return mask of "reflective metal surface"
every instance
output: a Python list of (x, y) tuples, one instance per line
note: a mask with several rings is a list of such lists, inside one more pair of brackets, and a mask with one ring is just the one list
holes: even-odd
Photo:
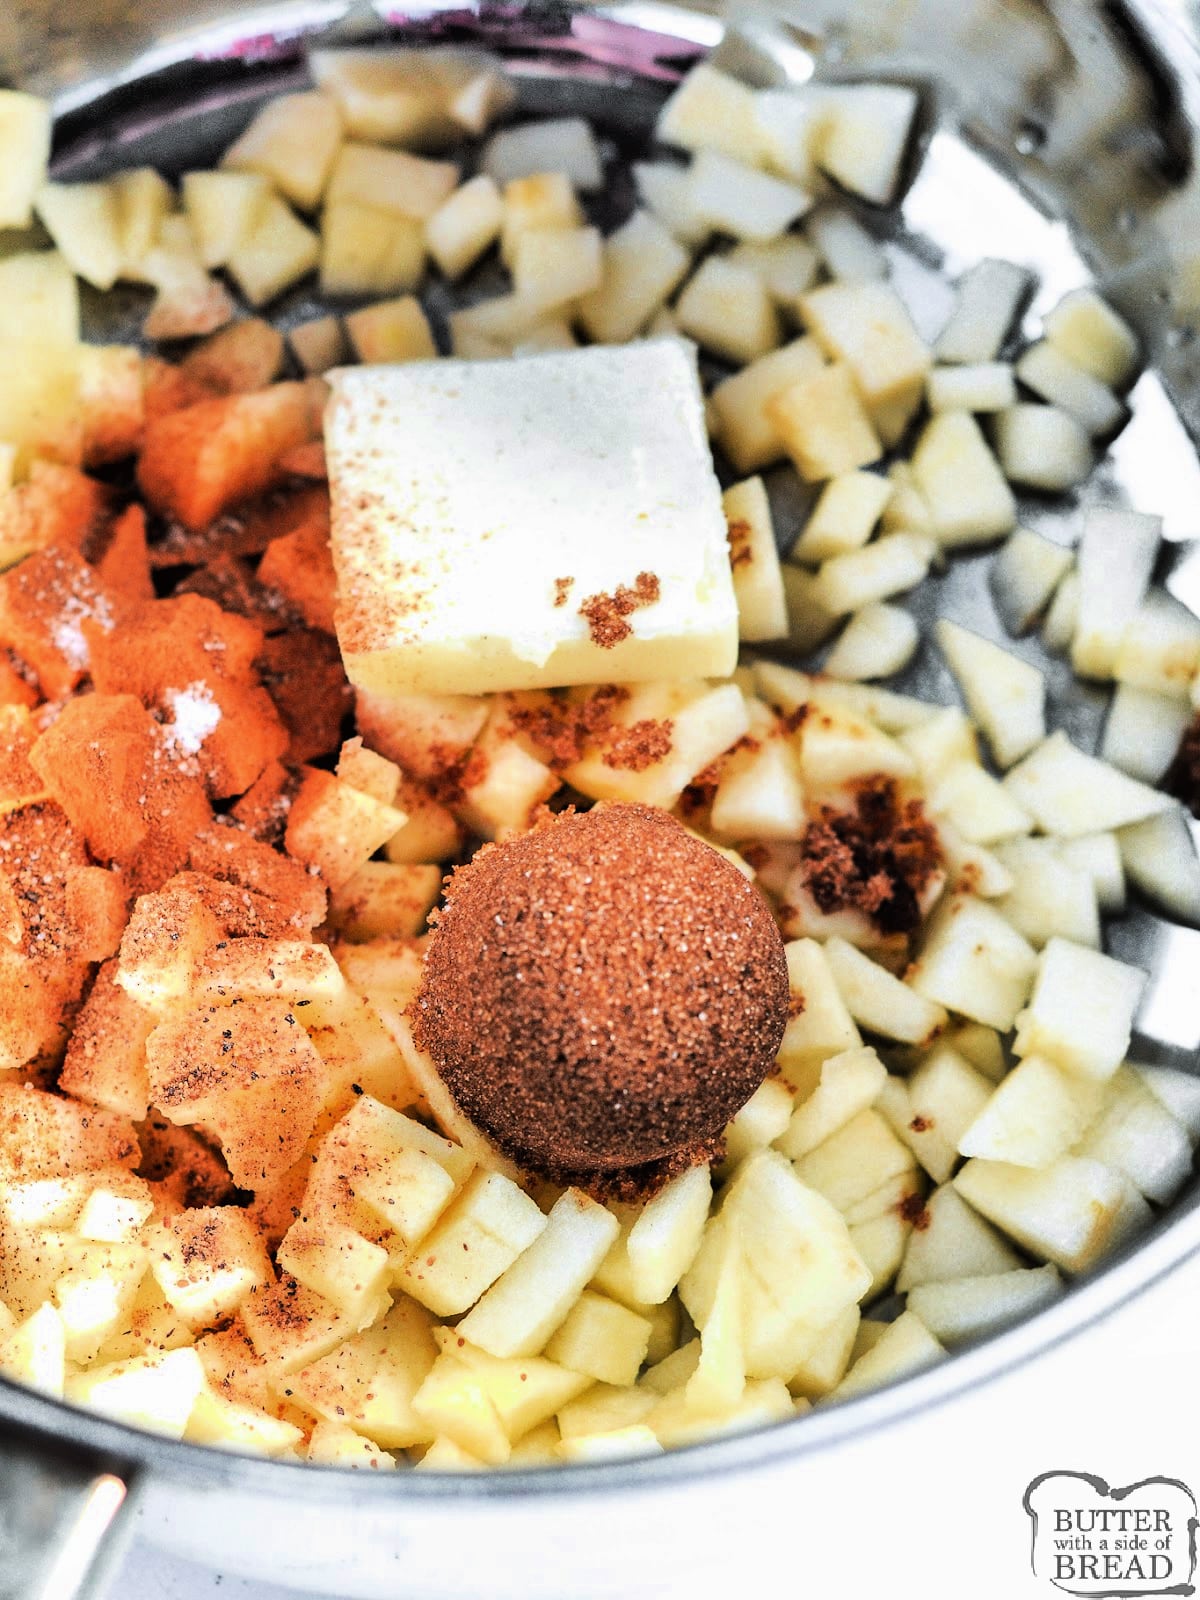
[[(1022, 261), (1036, 277), (1026, 330), (1065, 289), (1095, 280), (1140, 328), (1150, 361), (1131, 397), (1132, 419), (1089, 483), (1070, 499), (1023, 498), (1020, 520), (1062, 543), (1073, 544), (1087, 503), (1120, 502), (1163, 515), (1170, 541), (1200, 538), (1200, 471), (1190, 433), (1200, 433), (1200, 354), (1190, 324), (1200, 293), (1200, 194), (1193, 139), (1200, 122), (1200, 58), (1191, 10), (1164, 0), (1139, 0), (1118, 10), (1067, 0), (789, 0), (734, 8), (729, 33), (705, 10), (642, 3), (583, 12), (563, 5), (376, 7), (302, 2), (268, 7), (105, 0), (68, 14), (42, 0), (9, 0), (0, 11), (0, 77), (58, 96), (60, 172), (81, 177), (140, 160), (174, 171), (211, 161), (245, 123), (259, 97), (304, 80), (299, 48), (308, 37), (368, 38), (395, 28), (408, 37), (481, 37), (500, 48), (521, 80), (527, 110), (579, 109), (603, 127), (613, 179), (598, 220), (614, 220), (631, 202), (624, 167), (643, 145), (658, 101), (690, 60), (715, 44), (719, 59), (758, 83), (831, 76), (904, 78), (925, 92), (916, 176), (896, 214), (860, 213), (885, 244), (895, 283), (924, 333), (935, 333), (949, 305), (948, 279), (984, 254)], [(115, 1462), (138, 1484), (143, 1528), (193, 1558), (345, 1595), (412, 1594), (451, 1600), (513, 1592), (529, 1600), (626, 1594), (635, 1569), (639, 1591), (714, 1593), (736, 1580), (740, 1560), (726, 1533), (735, 1517), (784, 1562), (793, 1539), (787, 1473), (820, 1451), (866, 1448), (869, 1432), (991, 1380), (1082, 1329), (1200, 1248), (1200, 1212), (1191, 1192), (1139, 1244), (1035, 1318), (889, 1390), (763, 1432), (629, 1464), (476, 1475), (378, 1477), (244, 1459), (151, 1438), (0, 1383), (0, 1454), (32, 1449), (52, 1482), (55, 1449), (67, 1445), (72, 1495)], [(1169, 929), (1141, 907), (1110, 930), (1116, 952), (1153, 970), (1140, 1026), (1174, 1060), (1194, 1065), (1200, 1038), (1199, 932)], [(988, 555), (969, 555), (926, 583), (911, 603), (923, 622), (947, 613), (991, 636), (1003, 637), (987, 582)], [(1107, 700), (1027, 639), (1014, 648), (1047, 670), (1052, 721), (1094, 748)], [(941, 658), (926, 645), (898, 686), (941, 701), (956, 694)], [(141, 317), (138, 290), (87, 306), (94, 331), (129, 337)], [(780, 536), (789, 540), (805, 510), (793, 475), (777, 473), (771, 483)], [(13, 1469), (0, 1476), (0, 1527), (25, 1528)], [(314, 299), (302, 288), (277, 308), (281, 326), (313, 314)], [(495, 290), (486, 270), (466, 284), (468, 297)]]

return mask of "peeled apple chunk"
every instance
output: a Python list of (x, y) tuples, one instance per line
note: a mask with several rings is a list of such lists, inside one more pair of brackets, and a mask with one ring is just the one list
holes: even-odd
[(1045, 738), (1045, 678), (1039, 670), (1000, 647), (947, 619), (940, 619), (935, 628), (936, 639), (962, 691), (972, 717), (979, 723), (998, 765), (1007, 768)]
[(1044, 832), (1066, 839), (1121, 828), (1172, 809), (1177, 803), (1170, 797), (1117, 771), (1114, 767), (1077, 749), (1063, 730), (1056, 731), (1009, 772), (1004, 780), (1011, 797), (1029, 812)]

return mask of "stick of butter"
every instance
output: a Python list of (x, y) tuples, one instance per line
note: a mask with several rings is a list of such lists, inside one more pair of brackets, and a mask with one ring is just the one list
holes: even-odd
[(476, 693), (599, 682), (727, 676), (737, 663), (737, 614), (721, 498), (707, 443), (694, 349), (682, 340), (664, 339), (620, 347), (597, 347), (497, 361), (446, 360), (335, 371), (325, 431), (332, 504), (332, 545), (338, 585), (337, 630), (348, 677), (358, 687), (384, 694)]

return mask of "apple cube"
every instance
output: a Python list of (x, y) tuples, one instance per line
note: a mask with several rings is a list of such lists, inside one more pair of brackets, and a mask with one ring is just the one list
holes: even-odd
[(799, 939), (785, 945), (792, 1005), (777, 1059), (783, 1077), (800, 1095), (808, 1095), (821, 1080), (823, 1065), (827, 1058), (861, 1047), (861, 1038), (838, 988), (823, 947), (813, 939)]
[(649, 1320), (606, 1297), (585, 1289), (546, 1347), (547, 1360), (601, 1382), (616, 1385), (628, 1385), (634, 1382), (645, 1358), (651, 1327)]
[(1157, 785), (1170, 767), (1191, 718), (1190, 708), (1184, 700), (1119, 682), (1110, 704), (1099, 754), (1104, 761), (1131, 777), (1150, 785)]
[(711, 1259), (712, 1282), (704, 1312), (697, 1310), (696, 1319), (700, 1332), (700, 1357), (684, 1389), (685, 1406), (699, 1414), (719, 1413), (737, 1404), (745, 1390), (746, 1373), (744, 1327), (746, 1318), (746, 1270), (737, 1218), (724, 1216), (714, 1219), (708, 1228), (704, 1251)]
[(1012, 530), (1016, 520), (1016, 503), (976, 421), (967, 412), (939, 412), (925, 425), (910, 461), (914, 482), (927, 505), (932, 522), (932, 535), (944, 549), (953, 549), (987, 543)]
[(774, 304), (761, 279), (747, 268), (734, 265), (722, 256), (708, 256), (690, 279), (680, 295), (675, 310), (680, 329), (712, 354), (740, 364), (751, 362), (777, 347), (780, 339), (780, 326)]
[(13, 89), (0, 90), (0, 184), (0, 228), (26, 228), (32, 223), (34, 202), (45, 181), (51, 146), (52, 110), (47, 100)]
[(453, 192), (425, 222), (425, 239), (430, 253), (440, 270), (451, 280), (460, 276), (498, 239), (505, 218), (505, 201), (494, 181), (485, 174), (479, 174)]
[(288, 342), (305, 373), (321, 375), (344, 362), (346, 354), (344, 330), (340, 321), (335, 316), (323, 316), (298, 324), (289, 330)]
[(327, 205), (322, 216), (320, 254), (320, 280), (323, 293), (331, 295), (388, 294), (416, 288), (424, 273), (426, 238), (421, 220), (353, 200), (343, 200)]
[(1054, 840), (1036, 839), (1016, 839), (996, 846), (997, 858), (1012, 876), (1012, 887), (998, 899), (998, 908), (1035, 947), (1040, 948), (1057, 935), (1094, 949), (1100, 946), (1099, 908), (1092, 875), (1067, 861)]
[(920, 640), (919, 628), (911, 614), (899, 607), (874, 600), (853, 614), (825, 661), (825, 671), (834, 677), (857, 680), (891, 676), (905, 668), (913, 657)]
[(794, 1095), (780, 1076), (765, 1080), (726, 1127), (724, 1137), (725, 1145), (724, 1170), (728, 1171), (755, 1152), (776, 1143), (787, 1129), (795, 1107)]
[(976, 263), (959, 281), (955, 306), (934, 347), (940, 361), (961, 364), (993, 361), (1004, 342), (1030, 286), (1031, 276), (1027, 269), (1008, 261), (988, 258)]
[(791, 840), (800, 837), (807, 824), (807, 812), (794, 749), (785, 739), (768, 736), (756, 749), (732, 762), (722, 773), (713, 798), (710, 822), (713, 833), (722, 838)]
[(600, 288), (603, 279), (602, 242), (598, 231), (592, 227), (555, 228), (527, 229), (518, 236), (513, 250), (512, 269), (516, 295), (534, 312), (539, 313), (560, 308)]
[(1003, 410), (1015, 403), (1017, 398), (1013, 367), (1006, 363), (989, 362), (968, 365), (936, 367), (928, 373), (926, 384), (926, 396), (931, 412), (958, 411), (985, 414)]
[(955, 894), (940, 905), (928, 926), (922, 948), (906, 979), (914, 989), (949, 1010), (1002, 1031), (1009, 1031), (1030, 993), (1039, 961), (1035, 951), (997, 911), (969, 894)]
[(511, 1452), (511, 1443), (494, 1403), (480, 1377), (456, 1355), (445, 1352), (439, 1355), (412, 1400), (413, 1410), (435, 1435), (446, 1437), (477, 1459), (491, 1465), (504, 1464)]
[(846, 364), (868, 410), (895, 403), (908, 413), (916, 409), (924, 389), (925, 378), (931, 364), (929, 351), (914, 329), (905, 307), (893, 290), (885, 284), (875, 282), (854, 284), (832, 283), (805, 294), (800, 307), (805, 324), (831, 359)]
[(273, 1416), (261, 1408), (229, 1398), (207, 1387), (197, 1397), (183, 1436), (188, 1442), (269, 1457), (290, 1456), (303, 1441), (303, 1431), (295, 1424)]
[(642, 1425), (631, 1426), (602, 1434), (580, 1435), (561, 1442), (556, 1453), (558, 1459), (569, 1461), (586, 1461), (601, 1462), (617, 1460), (623, 1461), (635, 1456), (661, 1453), (663, 1447), (652, 1430)]
[(1026, 1316), (1058, 1296), (1063, 1282), (1055, 1266), (1048, 1264), (1040, 1268), (1015, 1270), (993, 1275), (926, 1283), (913, 1288), (906, 1303), (938, 1339), (951, 1348), (984, 1336)]
[(549, 170), (512, 180), (503, 186), (503, 214), (500, 248), (501, 260), (511, 269), (518, 240), (526, 230), (572, 229), (583, 225), (585, 219), (571, 180), (565, 173)]
[(757, 90), (754, 96), (754, 110), (761, 149), (759, 158), (768, 167), (810, 188), (821, 182), (814, 160), (814, 146), (822, 125), (826, 103), (822, 92), (792, 84)]
[(194, 1349), (186, 1348), (103, 1366), (94, 1366), (67, 1379), (64, 1390), (65, 1398), (109, 1418), (175, 1438), (182, 1438), (195, 1403), (206, 1386), (204, 1369)]
[[(714, 437), (740, 473), (752, 472), (782, 458), (786, 452), (783, 439), (769, 409), (770, 402), (785, 390), (821, 371), (825, 362), (815, 341), (808, 337), (795, 340), (753, 362), (738, 373), (719, 382), (710, 395), (710, 406), (715, 420)], [(837, 520), (851, 520), (848, 513)]]
[(430, 1440), (431, 1426), (413, 1410), (413, 1400), (438, 1356), (429, 1313), (402, 1297), (375, 1326), (347, 1338), (333, 1351), (288, 1377), (279, 1386), (285, 1387), (288, 1399), (324, 1421), (343, 1423), (384, 1449), (406, 1449)]
[(946, 1353), (945, 1348), (914, 1312), (906, 1310), (896, 1321), (888, 1324), (870, 1349), (856, 1359), (832, 1394), (832, 1398), (843, 1399), (878, 1387), (921, 1370), (937, 1361)]
[[(1043, 1054), (1072, 1074), (1100, 1081), (1112, 1077), (1128, 1049), (1134, 1015), (1146, 980), (1145, 973), (1105, 955), (1056, 937), (1050, 940), (1041, 954), (1034, 991), (1027, 1008), (1018, 1019), (1014, 1049), (1018, 1055)], [(1077, 1001), (1080, 994), (1089, 996), (1086, 1008), (1082, 1012)]]
[(694, 212), (691, 201), (691, 169), (665, 161), (634, 163), (633, 174), (639, 201), (675, 239), (685, 246), (694, 246), (703, 242), (710, 232), (710, 225)]
[(1112, 666), (1112, 674), (1119, 682), (1174, 698), (1185, 699), (1200, 667), (1200, 622), (1193, 613), (1168, 594), (1152, 589), (1124, 628)]
[(568, 1190), (554, 1205), (540, 1234), (459, 1324), (459, 1334), (496, 1356), (533, 1355), (543, 1348), (600, 1265), (620, 1230), (616, 1217), (578, 1190)]
[(821, 368), (774, 394), (766, 403), (766, 412), (801, 477), (808, 481), (820, 481), (846, 473), (878, 460), (883, 450), (869, 416), (858, 395), (850, 368), (839, 362)]
[[(63, 1397), (66, 1378), (66, 1333), (60, 1311), (48, 1300), (22, 1321), (7, 1330), (0, 1329), (0, 1374), (56, 1398)], [(0, 101), (0, 116), (4, 110)]]
[(591, 1387), (587, 1375), (540, 1357), (499, 1358), (462, 1339), (456, 1330), (436, 1329), (433, 1336), (443, 1351), (464, 1364), (478, 1381), (493, 1405), (510, 1440), (515, 1443), (572, 1404)]
[(689, 1267), (699, 1247), (711, 1200), (712, 1186), (707, 1165), (695, 1166), (673, 1179), (646, 1204), (632, 1224), (625, 1240), (630, 1288), (637, 1301), (646, 1305), (659, 1305), (666, 1301)]
[(811, 197), (805, 190), (744, 163), (720, 151), (708, 147), (698, 152), (689, 171), (686, 205), (690, 214), (700, 226), (743, 240), (769, 241), (781, 237), (811, 206)]
[(903, 1042), (924, 1045), (946, 1025), (948, 1019), (943, 1008), (922, 996), (842, 938), (834, 937), (825, 943), (825, 954), (836, 985), (854, 1021), (870, 1032)]
[(261, 1236), (243, 1211), (236, 1207), (190, 1208), (156, 1228), (150, 1243), (150, 1268), (167, 1302), (193, 1328), (207, 1327), (233, 1314), (246, 1298), (271, 1283), (273, 1274)]
[(1046, 610), (1056, 590), (1072, 565), (1071, 552), (1030, 530), (1017, 527), (996, 555), (988, 572), (991, 591), (1005, 628), (1011, 635), (1019, 636), (1029, 631)]
[(370, 364), (428, 360), (436, 357), (437, 349), (429, 323), (419, 302), (413, 295), (406, 296), (361, 308), (346, 317), (345, 328), (354, 352), (363, 363)]
[(1044, 1057), (1029, 1054), (1000, 1082), (983, 1108), (958, 1141), (961, 1154), (1028, 1167), (1046, 1167), (1074, 1147), (1100, 1107), (1102, 1095), (1097, 1085), (1069, 1074)]
[(263, 106), (244, 133), (226, 152), (222, 164), (228, 171), (260, 173), (297, 207), (310, 212), (319, 204), (334, 166), (342, 138), (342, 122), (335, 100), (318, 91), (274, 97)]
[(736, 1404), (717, 1413), (699, 1414), (689, 1403), (686, 1391), (677, 1391), (667, 1396), (647, 1415), (646, 1424), (664, 1447), (670, 1448), (756, 1428), (794, 1417), (798, 1411), (807, 1409), (807, 1401), (793, 1401), (784, 1383), (778, 1377), (761, 1380), (747, 1382), (741, 1398)]
[(1071, 650), (1072, 665), (1077, 673), (1102, 678), (1110, 676), (1127, 626), (1133, 621), (1146, 593), (1161, 538), (1162, 518), (1103, 507), (1090, 509), (1085, 521), (1078, 554), (1079, 608)]
[(980, 726), (999, 765), (1007, 768), (1045, 738), (1045, 678), (1041, 671), (998, 646), (945, 617), (936, 624), (936, 638), (962, 692), (970, 714)]
[(1066, 491), (1083, 482), (1092, 470), (1094, 455), (1088, 434), (1070, 413), (1055, 406), (1021, 402), (997, 414), (995, 421), (996, 453), (1005, 476), (1013, 483), (1050, 492)]
[(970, 1207), (951, 1183), (937, 1188), (925, 1201), (907, 1241), (904, 1261), (896, 1286), (901, 1293), (924, 1283), (995, 1275), (1015, 1270), (1021, 1264), (1018, 1256), (992, 1226)]
[(476, 1172), (431, 1232), (422, 1240), (395, 1279), (398, 1287), (439, 1316), (455, 1315), (471, 1306), (545, 1230), (547, 1220), (534, 1201), (500, 1172)]
[(778, 238), (765, 241), (748, 240), (738, 244), (731, 253), (731, 259), (736, 265), (748, 267), (760, 276), (777, 304), (786, 310), (794, 307), (799, 298), (812, 284), (818, 270), (816, 254), (808, 243), (798, 235), (786, 234)]
[(335, 891), (344, 889), (378, 849), (404, 825), (406, 814), (389, 805), (385, 805), (325, 772), (310, 768), (305, 774), (289, 813), (286, 840), (288, 852), (296, 859), (320, 871), (327, 885)]
[[(1046, 1168), (1036, 1169), (974, 1158), (969, 1160), (953, 1180), (959, 1193), (979, 1212), (1030, 1253), (1074, 1275), (1093, 1265), (1118, 1242), (1137, 1212), (1128, 1205), (1130, 1188), (1124, 1176), (1096, 1161), (1067, 1154)], [(1149, 1219), (1143, 1204), (1142, 1218)]]
[(702, 62), (692, 68), (662, 108), (655, 130), (659, 142), (689, 150), (716, 149), (752, 165), (758, 163), (763, 144), (756, 117), (756, 98), (753, 90), (717, 68)]
[(1066, 839), (1121, 828), (1173, 808), (1171, 798), (1115, 770), (1107, 763), (1085, 754), (1072, 745), (1065, 732), (1059, 729), (1007, 774), (1005, 785), (1014, 799), (1032, 815), (1043, 832)]
[(858, 1113), (814, 1150), (807, 1153), (795, 1163), (795, 1171), (801, 1182), (821, 1195), (839, 1211), (845, 1212), (889, 1180), (910, 1171), (914, 1164), (912, 1154), (896, 1137), (886, 1121), (874, 1110), (868, 1109)]
[[(1121, 836), (1108, 831), (1082, 835), (1058, 842), (1058, 854), (1069, 866), (1090, 876), (1100, 910), (1106, 914), (1123, 911), (1126, 901), (1123, 859), (1124, 848), (1122, 841), (1128, 839), (1133, 829), (1128, 829)], [(1172, 813), (1163, 813), (1168, 819)]]
[(1047, 341), (1031, 345), (1016, 362), (1015, 371), (1022, 384), (1044, 400), (1066, 412), (1092, 437), (1113, 433), (1126, 417), (1126, 410), (1110, 389), (1063, 354), (1061, 350)]
[(1000, 782), (975, 762), (959, 761), (950, 764), (938, 779), (929, 796), (929, 807), (939, 819), (947, 821), (968, 843), (988, 846), (1022, 836), (1032, 831), (1032, 819)]
[(480, 167), (501, 187), (517, 179), (547, 172), (564, 173), (578, 190), (586, 192), (600, 189), (605, 181), (600, 153), (592, 126), (583, 117), (564, 117), (507, 128), (493, 135), (484, 148)]
[(300, 1217), (288, 1230), (276, 1252), (277, 1263), (300, 1283), (329, 1302), (353, 1320), (360, 1319), (378, 1304), (388, 1282), (390, 1265), (387, 1251), (352, 1229), (332, 1221), (312, 1222)]
[(107, 1244), (79, 1241), (67, 1249), (66, 1270), (55, 1281), (52, 1292), (62, 1320), (67, 1361), (83, 1365), (95, 1360), (109, 1336), (126, 1324), (147, 1266), (147, 1250), (139, 1244)]
[(863, 1298), (865, 1303), (873, 1301), (888, 1291), (895, 1279), (903, 1260), (906, 1241), (913, 1226), (903, 1211), (892, 1207), (865, 1221), (850, 1226), (850, 1236), (855, 1249), (871, 1274), (871, 1282)]
[(322, 1421), (312, 1431), (304, 1458), (309, 1463), (352, 1470), (395, 1470), (396, 1459), (389, 1453), (382, 1451), (369, 1440), (342, 1424)]
[(1091, 288), (1070, 291), (1044, 318), (1045, 337), (1049, 344), (1077, 366), (1111, 388), (1121, 388), (1131, 379), (1139, 363), (1139, 341), (1128, 324)]
[(257, 307), (272, 300), (316, 268), (320, 255), (320, 239), (297, 218), (285, 201), (269, 194), (234, 248), (227, 263), (228, 270), (250, 303)]
[(258, 172), (203, 170), (184, 174), (181, 187), (182, 202), (202, 264), (210, 271), (225, 265), (257, 220), (270, 192), (268, 180)]
[(815, 162), (844, 188), (875, 205), (888, 205), (894, 200), (909, 139), (919, 103), (916, 91), (903, 85), (865, 83), (829, 86), (823, 90), (813, 151)]
[(1137, 824), (1123, 828), (1117, 836), (1121, 861), (1130, 881), (1171, 916), (1192, 923), (1200, 920), (1200, 867), (1189, 819), (1181, 808), (1177, 807)]
[(1125, 1174), (1142, 1195), (1159, 1204), (1169, 1204), (1192, 1171), (1192, 1147), (1188, 1133), (1145, 1083), (1135, 1070), (1122, 1065), (1104, 1089), (1102, 1107), (1074, 1149), (1077, 1155), (1099, 1161)]
[(838, 619), (827, 610), (818, 598), (817, 576), (801, 568), (785, 562), (781, 570), (788, 615), (788, 643), (791, 651), (805, 656), (820, 647), (836, 628)]
[(739, 635), (744, 642), (757, 642), (778, 638), (787, 634), (787, 608), (769, 501), (761, 478), (756, 477), (733, 485), (723, 494), (723, 505), (728, 525), (731, 564), (739, 617)]
[(832, 478), (824, 487), (799, 537), (788, 553), (788, 560), (802, 564), (817, 563), (858, 550), (867, 543), (893, 492), (892, 483), (880, 474), (861, 471), (853, 471)]
[(1185, 1129), (1193, 1142), (1200, 1138), (1200, 1082), (1191, 1074), (1178, 1069), (1153, 1066), (1136, 1066), (1132, 1069), (1155, 1097)]
[(807, 218), (804, 231), (833, 278), (845, 283), (860, 284), (887, 278), (889, 269), (886, 255), (881, 246), (853, 214), (838, 206), (824, 204)]
[(389, 1308), (388, 1296), (384, 1294), (358, 1317), (353, 1317), (285, 1273), (278, 1283), (245, 1300), (240, 1316), (248, 1339), (273, 1384), (289, 1373), (303, 1369), (342, 1345), (350, 1337), (381, 1318)]
[(816, 600), (831, 616), (842, 616), (913, 588), (922, 581), (929, 571), (932, 549), (930, 542), (917, 535), (896, 533), (877, 540), (862, 549), (830, 558), (823, 563), (814, 586)]
[(77, 274), (95, 287), (104, 290), (111, 288), (120, 273), (123, 261), (115, 190), (107, 183), (44, 183), (36, 197), (37, 214), (59, 251)]

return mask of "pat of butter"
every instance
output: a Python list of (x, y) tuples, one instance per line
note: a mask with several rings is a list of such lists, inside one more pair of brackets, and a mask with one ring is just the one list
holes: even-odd
[(597, 682), (727, 676), (737, 663), (737, 617), (721, 498), (707, 443), (694, 349), (681, 340), (665, 339), (616, 348), (598, 347), (497, 361), (441, 361), (335, 371), (325, 433), (332, 503), (332, 546), (338, 584), (337, 631), (348, 676), (358, 687), (384, 694), (474, 693)]

